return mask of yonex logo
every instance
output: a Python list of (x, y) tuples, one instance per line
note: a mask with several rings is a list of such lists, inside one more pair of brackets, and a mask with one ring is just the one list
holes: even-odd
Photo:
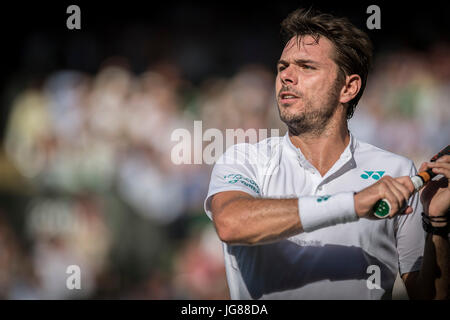
[(363, 171), (366, 173), (361, 174), (361, 176), (360, 177), (364, 179), (369, 179), (370, 177), (374, 179), (374, 180), (378, 180), (384, 175), (385, 171)]
[(260, 194), (259, 186), (257, 185), (255, 181), (249, 178), (244, 177), (240, 174), (229, 174), (224, 176), (224, 179), (228, 181), (227, 182), (231, 184), (235, 184), (238, 182), (248, 187), (257, 193)]
[(329, 195), (325, 195), (327, 196), (322, 196), (318, 197), (316, 201), (320, 203), (320, 202), (325, 201), (327, 201), (331, 196)]

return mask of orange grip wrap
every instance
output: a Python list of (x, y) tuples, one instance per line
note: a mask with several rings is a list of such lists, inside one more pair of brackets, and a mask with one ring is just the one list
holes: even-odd
[(431, 178), (429, 174), (425, 171), (421, 172), (419, 172), (418, 175), (422, 177), (424, 181), (424, 183), (427, 183)]

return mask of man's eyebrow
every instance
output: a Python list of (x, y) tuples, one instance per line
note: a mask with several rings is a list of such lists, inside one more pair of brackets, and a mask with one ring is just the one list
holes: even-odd
[(316, 61), (308, 59), (298, 59), (294, 60), (297, 65), (312, 64), (317, 65), (318, 63)]
[[(319, 63), (313, 60), (307, 59), (295, 59), (294, 62), (295, 64), (300, 65), (308, 64), (319, 65)], [(277, 65), (285, 65), (285, 66), (289, 65), (289, 62), (285, 60), (279, 60), (277, 63)]]

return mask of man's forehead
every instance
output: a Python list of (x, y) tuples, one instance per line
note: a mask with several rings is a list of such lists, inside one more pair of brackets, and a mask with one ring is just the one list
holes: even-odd
[(290, 39), (283, 50), (281, 57), (285, 59), (291, 57), (297, 59), (301, 58), (304, 59), (306, 58), (324, 61), (332, 58), (334, 47), (330, 40), (322, 36), (318, 38), (316, 38), (310, 35), (300, 36), (302, 37), (295, 36)]

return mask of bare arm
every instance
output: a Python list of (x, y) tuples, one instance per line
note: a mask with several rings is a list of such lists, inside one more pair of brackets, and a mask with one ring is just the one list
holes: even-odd
[[(303, 228), (298, 207), (298, 198), (288, 199), (265, 199), (255, 198), (245, 192), (237, 191), (226, 191), (215, 194), (212, 198), (211, 207), (214, 224), (220, 239), (228, 244), (242, 244), (251, 245), (278, 241), (303, 232)], [(391, 218), (400, 213), (401, 203), (407, 200), (411, 193), (402, 184), (408, 177), (393, 178), (385, 176), (376, 183), (357, 193), (354, 197), (354, 204), (356, 213), (359, 217), (372, 219), (371, 211), (374, 204), (380, 199), (387, 198), (392, 206)], [(412, 208), (408, 207), (404, 213), (412, 213)]]
[[(407, 288), (409, 296), (413, 299), (449, 299), (450, 257), (450, 247), (448, 237), (428, 234), (427, 236), (424, 253), (423, 262), (420, 272), (403, 275), (403, 279)], [(437, 181), (430, 181), (422, 191), (421, 198), (425, 213), (432, 217), (437, 217), (444, 216), (450, 207), (450, 188), (449, 184), (450, 174), (450, 156), (447, 155), (442, 157), (433, 163), (423, 163), (418, 171), (424, 171), (431, 167), (435, 173), (445, 175)], [(446, 223), (432, 222), (433, 227), (444, 227)]]
[(450, 253), (449, 241), (443, 237), (429, 234), (427, 237), (425, 246), (423, 263), (420, 272), (412, 272), (401, 275), (407, 289), (408, 294), (411, 299), (448, 299), (449, 270)]
[(213, 196), (211, 204), (214, 224), (220, 239), (225, 242), (232, 244), (242, 244), (251, 245), (259, 243), (269, 243), (284, 239), (299, 233), (302, 231), (298, 210), (298, 199), (261, 199), (255, 198), (245, 192), (237, 191), (225, 191), (217, 194)]

